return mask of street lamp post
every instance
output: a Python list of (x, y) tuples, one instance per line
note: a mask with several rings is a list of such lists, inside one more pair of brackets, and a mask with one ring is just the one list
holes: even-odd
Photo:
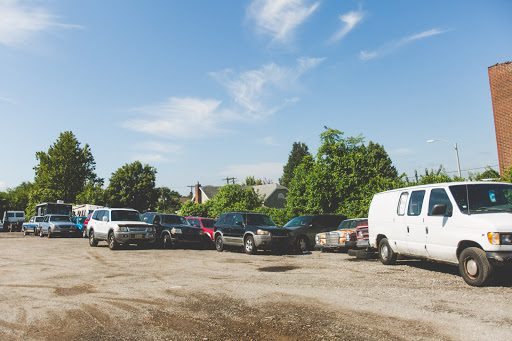
[[(459, 159), (457, 143), (455, 141), (454, 146), (456, 154), (457, 166), (458, 170), (458, 174), (459, 178), (462, 178), (461, 173)], [(450, 144), (451, 144), (450, 142), (445, 140), (440, 139), (437, 139), (433, 140), (429, 140), (425, 141), (428, 143), (432, 143), (437, 141), (444, 142)]]

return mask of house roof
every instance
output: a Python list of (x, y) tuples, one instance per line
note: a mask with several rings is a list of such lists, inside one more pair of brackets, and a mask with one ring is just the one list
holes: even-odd
[(276, 190), (281, 189), (288, 190), (287, 188), (281, 185), (277, 184), (264, 184), (266, 185), (247, 186), (247, 189), (248, 188), (252, 187), (259, 195), (264, 197), (264, 201), (266, 201)]
[(203, 194), (205, 194), (206, 198), (207, 199), (211, 199), (216, 195), (217, 195), (221, 187), (222, 186), (201, 186), (200, 188)]

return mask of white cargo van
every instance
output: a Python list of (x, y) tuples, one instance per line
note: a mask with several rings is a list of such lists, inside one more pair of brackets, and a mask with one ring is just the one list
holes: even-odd
[(370, 206), (368, 222), (370, 246), (377, 249), (381, 262), (386, 265), (395, 263), (398, 254), (416, 258), (424, 258), (447, 263), (458, 264), (461, 275), (468, 284), (474, 286), (480, 286), (492, 283), (495, 268), (512, 262), (512, 185), (498, 182), (454, 182), (410, 187), (378, 193), (374, 196)]

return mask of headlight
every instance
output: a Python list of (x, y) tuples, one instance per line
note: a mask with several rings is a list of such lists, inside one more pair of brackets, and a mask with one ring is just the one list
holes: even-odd
[(505, 233), (489, 232), (487, 235), (489, 242), (493, 245), (512, 245), (512, 233)]
[(320, 238), (319, 235), (316, 235), (315, 238), (315, 242), (318, 243)]
[(258, 235), (268, 235), (270, 234), (269, 231), (265, 230), (258, 229), (257, 232)]
[(182, 230), (178, 228), (172, 228), (171, 231), (171, 233), (176, 234), (181, 234), (182, 232)]
[(128, 228), (123, 226), (124, 227), (118, 227), (117, 231), (120, 232), (128, 232)]
[(147, 232), (154, 232), (154, 228), (152, 227), (148, 227), (147, 230)]

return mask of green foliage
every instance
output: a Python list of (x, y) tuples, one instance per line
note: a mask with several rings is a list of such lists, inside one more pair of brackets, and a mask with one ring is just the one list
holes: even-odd
[(370, 201), (375, 193), (392, 188), (401, 184), (396, 170), (383, 147), (370, 141), (367, 146), (363, 144), (363, 136), (343, 138), (343, 131), (327, 128), (320, 136), (322, 143), (315, 158), (308, 156), (304, 157), (301, 164), (295, 169), (294, 176), (290, 183), (287, 201), (287, 208), (291, 216), (296, 216), (308, 214), (322, 214), (329, 213), (345, 215), (350, 218), (366, 216), (369, 208)]
[(210, 210), (212, 203), (213, 198), (212, 200), (209, 200), (202, 204), (198, 204), (193, 201), (188, 201), (181, 205), (181, 207), (179, 213), (180, 215), (184, 216), (207, 217), (213, 218), (215, 217), (210, 214)]
[(287, 209), (282, 209), (265, 207), (261, 206), (253, 210), (255, 212), (265, 214), (269, 216), (278, 226), (282, 226), (286, 224), (292, 217), (289, 216), (289, 213)]
[(242, 186), (252, 186), (268, 184), (272, 184), (274, 182), (270, 179), (265, 178), (263, 179), (255, 179), (255, 177), (253, 176), (248, 176), (242, 184)]
[(106, 200), (108, 205), (112, 207), (128, 207), (136, 209), (142, 212), (155, 209), (159, 194), (155, 189), (156, 169), (148, 165), (142, 165), (138, 160), (130, 164), (126, 164), (113, 173), (109, 180), (109, 184), (106, 190)]
[(104, 206), (106, 205), (106, 191), (103, 187), (103, 179), (99, 179), (98, 181), (94, 182), (88, 182), (84, 189), (81, 193), (77, 195), (76, 200), (76, 204), (88, 204)]
[(500, 181), (501, 177), (499, 173), (495, 170), (489, 167), (487, 167), (485, 171), (482, 173), (478, 173), (474, 175), (472, 174), (469, 175), (470, 180), (480, 181), (481, 180), (489, 180), (491, 179), (495, 181)]
[(29, 204), (34, 205), (40, 202), (62, 200), (67, 203), (74, 203), (78, 194), (83, 191), (87, 182), (96, 180), (97, 176), (94, 172), (95, 168), (95, 161), (87, 143), (82, 149), (79, 142), (70, 130), (60, 134), (57, 141), (49, 148), (47, 153), (41, 152), (36, 152), (36, 158), (40, 163), (34, 167), (35, 173), (35, 187)]
[(158, 200), (156, 206), (156, 211), (162, 213), (174, 213), (179, 209), (181, 205), (179, 199), (181, 197), (180, 193), (171, 190), (167, 187), (161, 187), (155, 189), (158, 194)]
[(425, 174), (419, 176), (416, 170), (413, 182), (408, 179), (405, 180), (405, 186), (425, 185), (426, 184), (441, 183), (448, 182), (459, 181), (459, 179), (456, 175), (452, 178), (446, 174), (444, 167), (441, 165), (437, 171), (431, 170), (429, 173), (428, 169), (425, 169)]
[(221, 187), (217, 195), (212, 200), (211, 207), (209, 213), (211, 217), (217, 218), (221, 213), (229, 211), (251, 211), (262, 206), (262, 200), (255, 192), (252, 188), (244, 188), (236, 183), (232, 185), (228, 185)]
[(27, 182), (23, 182), (14, 189), (8, 189), (5, 196), (7, 207), (8, 205), (8, 210), (24, 211), (29, 205), (30, 196), (34, 186), (34, 184)]
[(306, 156), (311, 155), (308, 150), (308, 146), (301, 142), (294, 142), (289, 157), (287, 164), (283, 168), (283, 174), (279, 181), (282, 186), (289, 187), (289, 185), (294, 176), (294, 172), (298, 165), (302, 163), (303, 158)]

